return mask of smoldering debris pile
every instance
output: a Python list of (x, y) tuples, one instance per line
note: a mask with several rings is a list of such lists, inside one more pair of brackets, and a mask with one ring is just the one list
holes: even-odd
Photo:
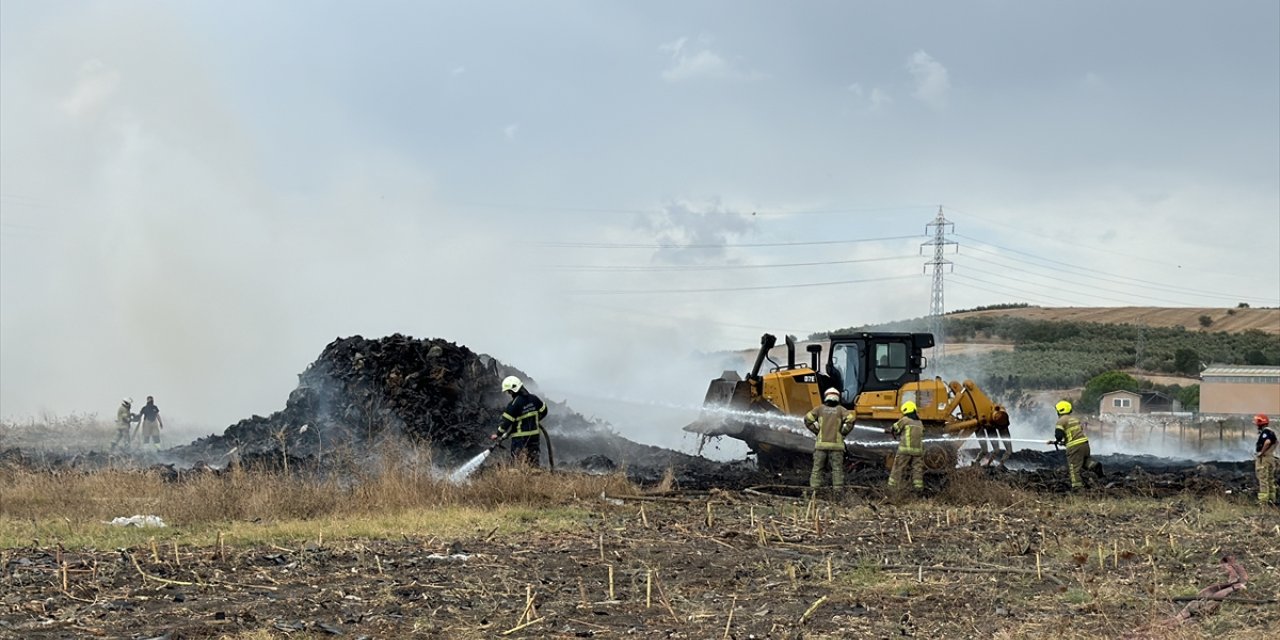
[(496, 381), (514, 370), (463, 346), (440, 339), (421, 340), (397, 334), (377, 340), (355, 336), (333, 340), (299, 377), (299, 385), (290, 393), (284, 409), (265, 417), (256, 415), (230, 426), (223, 435), (206, 437), (172, 452), (189, 460), (221, 457), (234, 447), (241, 456), (283, 452), (300, 457), (308, 457), (346, 445), (368, 443), (385, 437), (404, 436), (431, 444), (444, 460), (464, 455), (478, 445), (497, 423), (505, 401)]
[[(206, 437), (167, 452), (176, 460), (222, 464), (233, 450), (240, 459), (277, 463), (287, 458), (291, 465), (342, 451), (368, 451), (378, 443), (403, 437), (430, 445), (437, 464), (455, 466), (482, 450), (498, 423), (509, 398), (499, 389), (502, 377), (516, 374), (536, 393), (536, 383), (521, 371), (458, 344), (439, 339), (417, 339), (397, 334), (377, 340), (356, 336), (334, 340), (303, 373), (282, 410), (267, 416), (252, 416), (229, 427), (224, 434)], [(737, 473), (732, 465), (724, 466), (677, 452), (635, 443), (545, 397), (551, 411), (546, 426), (552, 435), (557, 464), (598, 472), (624, 466), (640, 478), (657, 477), (668, 467), (676, 467), (677, 476), (700, 482)]]

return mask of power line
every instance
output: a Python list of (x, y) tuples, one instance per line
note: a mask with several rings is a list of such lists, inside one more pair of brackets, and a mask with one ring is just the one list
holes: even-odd
[[(965, 287), (983, 291), (1001, 296), (1005, 299), (1009, 299), (1011, 291), (1007, 289), (1002, 290), (988, 288), (966, 281), (964, 275), (958, 273), (953, 275), (959, 279), (954, 282)], [(1078, 306), (1073, 303), (1049, 297), (1043, 297), (1039, 294), (1035, 294), (1027, 300), (1032, 302), (1049, 301), (1054, 301), (1067, 304), (1071, 306)]]
[(1121, 256), (1145, 261), (1150, 263), (1181, 268), (1181, 265), (1174, 263), (1157, 260), (1115, 250), (1094, 247), (1075, 241), (1069, 242), (1027, 231), (974, 214), (961, 211), (952, 207), (945, 207), (951, 211), (988, 223), (993, 228), (1003, 230), (1010, 230), (1044, 240), (1048, 240), (1077, 248), (1082, 248), (1098, 252)]
[[(1063, 291), (1089, 297), (1127, 304), (1133, 303), (1130, 299), (1100, 295), (1091, 291), (1079, 291), (1058, 287)], [(1095, 288), (1099, 291), (1104, 291), (1137, 298), (1142, 298), (1176, 306), (1183, 304), (1179, 302), (1155, 297), (1129, 293), (1103, 288)], [(965, 268), (979, 273), (1042, 287), (1042, 284), (999, 273), (984, 270), (969, 266)], [(1077, 284), (1063, 279), (1037, 274), (1028, 274), (1033, 276), (1059, 282), (1064, 282), (1070, 284)], [(971, 256), (964, 256), (964, 260), (982, 260)]]
[(825, 266), (911, 259), (918, 259), (916, 255), (840, 260), (784, 263), (693, 265), (548, 265), (536, 268), (551, 271), (591, 272), (670, 272), (693, 271), (710, 271), (783, 268), (817, 266)]
[(728, 292), (802, 288), (821, 287), (918, 278), (918, 275), (904, 275), (873, 278), (820, 282), (799, 283), (776, 285), (767, 285), (687, 289), (614, 290), (603, 289), (566, 291), (570, 295), (617, 295), (640, 294), (672, 294)]
[[(1157, 286), (1168, 289), (1178, 289), (1208, 295), (1220, 296), (1220, 293), (1182, 287), (1175, 287), (1162, 283), (1139, 279), (1081, 266), (1040, 256), (1035, 254), (1006, 247), (982, 240), (957, 233), (957, 236), (1012, 253), (1023, 255), (1044, 262), (1050, 263), (1071, 269), (1110, 276), (1146, 285)], [(1239, 298), (1259, 300), (1272, 302), (1272, 300), (1255, 296), (1235, 296)], [(1026, 261), (1010, 257), (1024, 263)]]
[(752, 248), (798, 246), (837, 245), (912, 239), (919, 238), (918, 234), (886, 237), (839, 240), (807, 241), (756, 243), (710, 243), (688, 244), (634, 243), (551, 242), (533, 244), (535, 246), (550, 248), (618, 249), (712, 249), (735, 248)]
[[(1124, 286), (1158, 290), (1181, 295), (1210, 297), (1228, 300), (1267, 300), (1262, 298), (1215, 293), (1207, 291), (1161, 285), (1153, 283), (1149, 284), (1128, 283), (1121, 279), (1079, 274), (1083, 277), (1118, 284)], [(970, 255), (965, 259), (982, 261), (997, 266), (1008, 268), (1025, 268), (999, 261), (980, 258)], [(1040, 269), (1052, 269), (1049, 267), (1014, 257), (1008, 259), (1020, 262), (1024, 265)], [(997, 252), (984, 249), (980, 247), (969, 247), (973, 249), (993, 256), (1008, 257)], [(1101, 289), (1125, 295), (1137, 295), (1110, 289)]]
[[(887, 205), (889, 206), (838, 207), (819, 209), (781, 209), (764, 207), (735, 210), (720, 210), (700, 211), (688, 209), (687, 212), (695, 215), (716, 214), (732, 214), (747, 217), (781, 217), (803, 215), (866, 214), (891, 213), (928, 208), (933, 205)], [(554, 213), (593, 214), (647, 215), (666, 213), (672, 209), (662, 206), (651, 208), (595, 207), (478, 202), (452, 202), (451, 206), (520, 211), (538, 211)]]
[(671, 321), (672, 324), (679, 324), (687, 322), (698, 322), (731, 328), (770, 331), (782, 330), (797, 335), (817, 333), (817, 330), (780, 327), (729, 323), (705, 318), (682, 315), (661, 314), (639, 310), (620, 308), (604, 305), (585, 303), (574, 303), (579, 306), (617, 313), (629, 316), (640, 316)]
[(1079, 301), (1074, 301), (1065, 299), (1055, 296), (1047, 295), (1040, 292), (1033, 292), (1014, 287), (1010, 287), (1001, 283), (993, 282), (962, 273), (952, 274), (957, 278), (961, 278), (978, 282), (996, 287), (1003, 291), (1018, 293), (1040, 299), (1050, 300), (1070, 306), (1090, 306)]

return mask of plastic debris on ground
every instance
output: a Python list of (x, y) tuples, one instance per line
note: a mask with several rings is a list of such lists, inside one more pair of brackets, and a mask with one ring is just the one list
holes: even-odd
[(167, 526), (165, 522), (159, 516), (151, 515), (135, 515), (130, 517), (117, 517), (110, 521), (109, 525), (116, 526), (130, 526), (143, 528), (150, 527), (162, 528)]

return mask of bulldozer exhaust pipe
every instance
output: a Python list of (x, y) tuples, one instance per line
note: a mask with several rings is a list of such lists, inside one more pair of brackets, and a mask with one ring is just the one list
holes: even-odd
[(787, 358), (788, 370), (794, 369), (796, 364), (796, 344), (792, 336), (788, 335), (785, 338), (785, 342), (787, 349)]
[(761, 337), (761, 348), (758, 354), (751, 371), (750, 378), (757, 380), (764, 361), (768, 353), (776, 344), (776, 337), (766, 333)]

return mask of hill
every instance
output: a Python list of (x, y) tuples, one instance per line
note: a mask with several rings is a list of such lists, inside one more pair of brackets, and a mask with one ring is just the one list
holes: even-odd
[[(1119, 308), (1047, 308), (1014, 306), (956, 312), (944, 318), (948, 354), (933, 371), (948, 376), (973, 378), (996, 394), (1042, 389), (1067, 389), (1079, 387), (1094, 376), (1109, 370), (1127, 370), (1139, 375), (1180, 376), (1179, 385), (1195, 381), (1203, 364), (1280, 365), (1280, 326), (1280, 309)], [(875, 325), (837, 329), (832, 332), (857, 331), (929, 331), (928, 317)], [(1208, 316), (1208, 323), (1202, 323), (1199, 316)], [(819, 340), (826, 335), (809, 336)]]
[[(1123, 324), (1166, 328), (1179, 327), (1192, 331), (1238, 333), (1255, 330), (1280, 336), (1280, 308), (1110, 307), (1049, 307), (1027, 306), (953, 312), (947, 318), (965, 318), (991, 316), (1067, 322), (1082, 322), (1102, 324)], [(1210, 322), (1207, 326), (1202, 324), (1201, 317), (1208, 317)]]

